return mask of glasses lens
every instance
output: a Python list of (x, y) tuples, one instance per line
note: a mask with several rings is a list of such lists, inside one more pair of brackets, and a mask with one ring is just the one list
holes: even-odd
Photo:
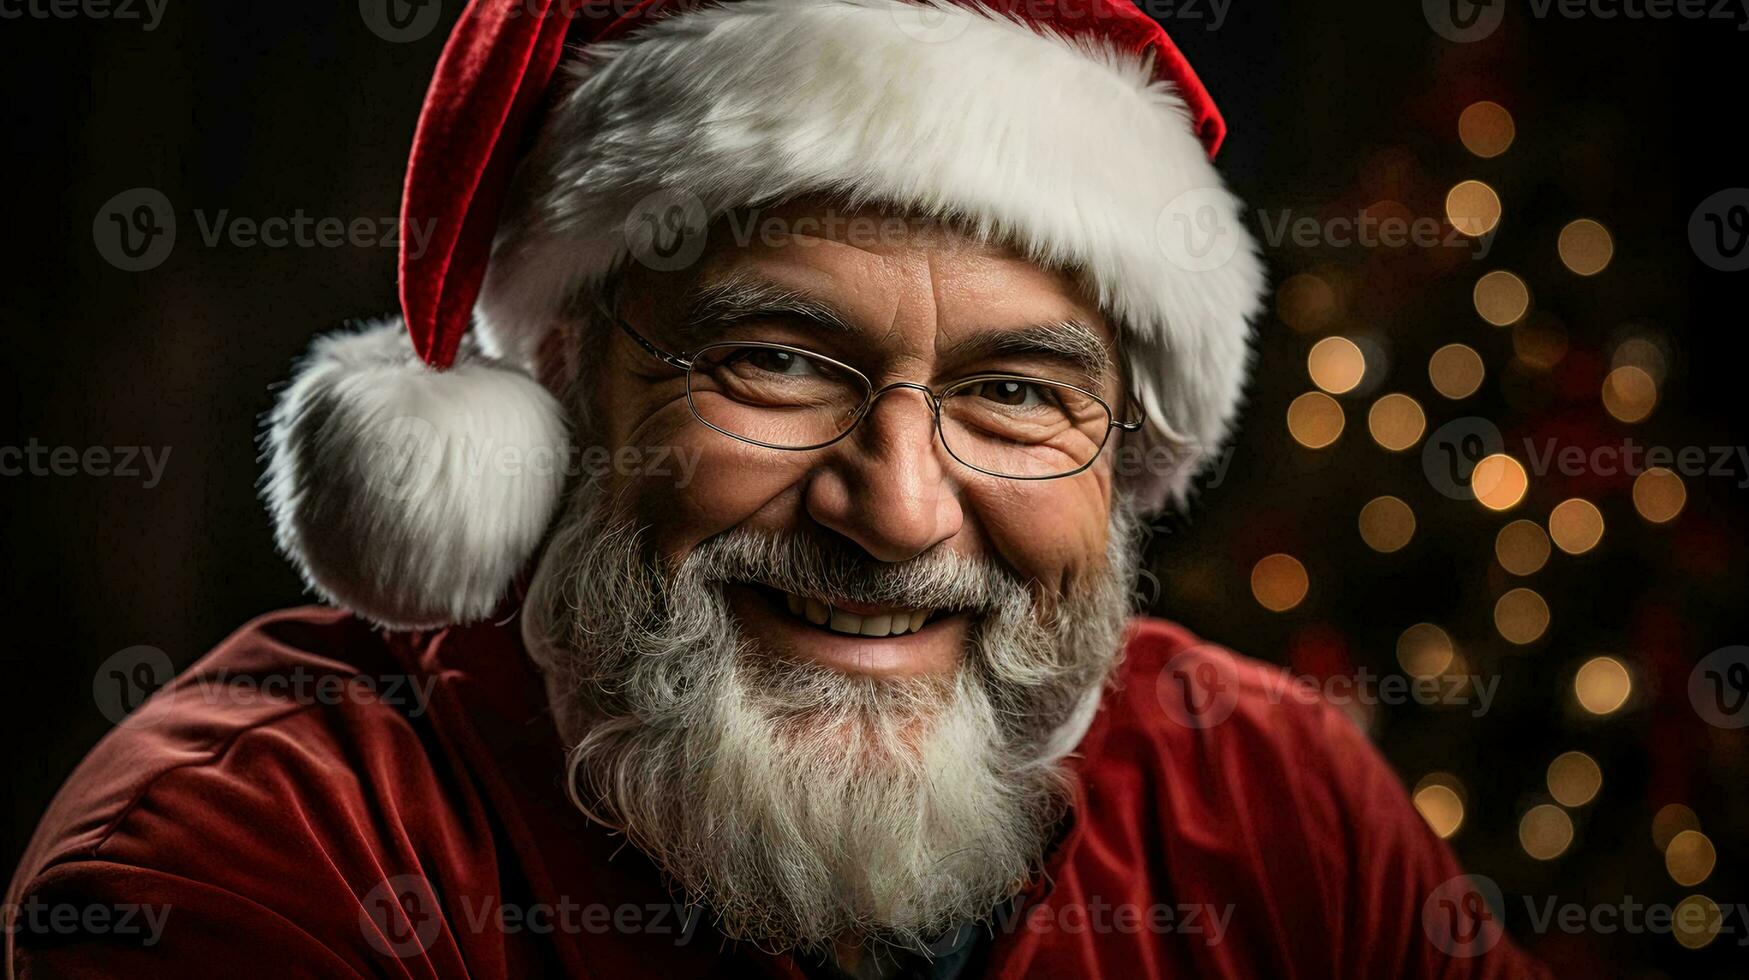
[(1110, 431), (1110, 411), (1100, 400), (1075, 388), (1037, 379), (1014, 377), (979, 377), (958, 384), (944, 393), (941, 410), (941, 429), (944, 443), (954, 456), (973, 468), (1004, 477), (1036, 479), (1067, 475), (1086, 467), (1098, 456)]
[(689, 392), (694, 412), (702, 421), (729, 434), (751, 442), (787, 449), (810, 448), (834, 441), (851, 427), (869, 394), (868, 382), (847, 367), (816, 354), (782, 345), (749, 343), (714, 345), (697, 353), (689, 379)]

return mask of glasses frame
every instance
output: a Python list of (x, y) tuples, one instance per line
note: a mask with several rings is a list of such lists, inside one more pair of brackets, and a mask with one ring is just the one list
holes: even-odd
[[(1055, 480), (1077, 475), (1089, 469), (1102, 455), (1114, 429), (1135, 433), (1145, 425), (1145, 419), (1120, 420), (1106, 400), (1085, 388), (1065, 382), (1021, 374), (985, 373), (961, 378), (937, 390), (917, 382), (899, 381), (877, 387), (865, 373), (839, 360), (805, 348), (765, 341), (741, 341), (707, 345), (692, 352), (670, 353), (642, 335), (617, 313), (617, 295), (612, 308), (598, 297), (596, 307), (645, 352), (669, 366), (686, 373), (688, 408), (695, 419), (709, 428), (742, 443), (779, 451), (806, 452), (830, 447), (853, 433), (883, 395), (897, 389), (913, 389), (925, 395), (932, 411), (938, 440), (953, 459), (976, 472), (1002, 479), (1029, 481)], [(841, 433), (825, 442), (799, 447), (768, 443), (724, 429), (703, 417), (694, 401), (692, 377), (697, 359), (704, 353), (722, 347), (773, 349), (821, 361), (860, 380), (868, 393)], [(1072, 470), (1046, 476), (1019, 476), (987, 470), (960, 457), (946, 438), (941, 419), (942, 402), (963, 387), (992, 380), (1010, 380), (1065, 388), (1086, 396), (1106, 412), (1108, 423), (1098, 447), (1086, 463)]]

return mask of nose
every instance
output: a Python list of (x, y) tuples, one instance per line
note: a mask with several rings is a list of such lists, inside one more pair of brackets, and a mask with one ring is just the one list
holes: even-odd
[(859, 425), (846, 439), (829, 449), (809, 481), (805, 498), (811, 519), (853, 541), (876, 559), (891, 562), (904, 561), (957, 534), (964, 521), (953, 473), (936, 438), (932, 397), (922, 385), (899, 383), (880, 389)]

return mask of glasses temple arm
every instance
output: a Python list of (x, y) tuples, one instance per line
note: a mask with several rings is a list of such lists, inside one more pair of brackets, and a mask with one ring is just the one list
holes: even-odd
[(683, 371), (690, 371), (693, 363), (687, 358), (668, 353), (640, 334), (603, 301), (597, 297), (596, 303), (598, 310), (606, 317), (613, 322), (631, 339), (646, 352), (670, 366)]

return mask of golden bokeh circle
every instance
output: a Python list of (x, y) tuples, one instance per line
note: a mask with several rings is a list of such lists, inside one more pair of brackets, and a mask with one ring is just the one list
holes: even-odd
[(1528, 489), (1528, 476), (1523, 466), (1516, 459), (1504, 454), (1492, 454), (1478, 462), (1471, 474), (1471, 489), (1479, 503), (1490, 510), (1503, 511), (1516, 506), (1524, 497)]
[(1582, 276), (1593, 276), (1605, 269), (1613, 257), (1614, 247), (1612, 236), (1604, 226), (1591, 219), (1577, 219), (1564, 226), (1558, 237), (1558, 252), (1563, 263), (1573, 272)]
[(1528, 576), (1538, 571), (1546, 564), (1551, 552), (1551, 545), (1547, 535), (1540, 526), (1529, 520), (1521, 519), (1512, 522), (1501, 528), (1496, 537), (1495, 550), (1497, 561), (1509, 573), (1520, 576)]
[(1454, 660), (1454, 646), (1448, 633), (1437, 625), (1426, 623), (1419, 623), (1409, 627), (1399, 636), (1396, 647), (1396, 653), (1399, 664), (1407, 674), (1417, 677), (1433, 677), (1443, 674)]
[(1469, 397), (1479, 388), (1485, 378), (1485, 367), (1481, 357), (1475, 350), (1463, 344), (1453, 343), (1439, 348), (1431, 357), (1428, 364), (1428, 372), (1431, 383), (1437, 392), (1448, 399), (1458, 400)]
[(1350, 391), (1360, 384), (1365, 374), (1366, 360), (1362, 349), (1350, 339), (1342, 337), (1326, 337), (1314, 344), (1307, 357), (1308, 375), (1317, 387), (1331, 394), (1340, 394)]
[(1687, 829), (1674, 835), (1665, 849), (1665, 866), (1670, 877), (1679, 885), (1692, 886), (1700, 883), (1708, 878), (1716, 866), (1716, 850), (1710, 839), (1698, 829)]
[(1276, 296), (1278, 316), (1296, 332), (1309, 333), (1321, 330), (1333, 321), (1338, 313), (1336, 291), (1325, 279), (1310, 273), (1300, 273), (1288, 278), (1278, 287)]
[(1655, 845), (1663, 852), (1676, 835), (1685, 830), (1697, 830), (1701, 827), (1698, 818), (1691, 808), (1679, 803), (1671, 803), (1659, 808), (1652, 821), (1652, 835)]
[(1459, 138), (1467, 150), (1478, 157), (1493, 158), (1505, 152), (1513, 142), (1515, 135), (1515, 124), (1511, 113), (1498, 103), (1491, 101), (1478, 101), (1465, 108), (1459, 117), (1458, 126)]
[(1723, 915), (1718, 904), (1705, 895), (1689, 895), (1678, 902), (1672, 911), (1671, 923), (1673, 936), (1679, 944), (1688, 949), (1700, 949), (1711, 943), (1721, 932)]
[(1364, 542), (1373, 550), (1383, 553), (1392, 553), (1405, 547), (1413, 536), (1416, 526), (1416, 519), (1413, 512), (1406, 502), (1397, 497), (1386, 495), (1373, 499), (1363, 506), (1358, 518), (1359, 530)]
[(1314, 391), (1302, 394), (1291, 403), (1287, 412), (1287, 423), (1291, 435), (1299, 444), (1312, 449), (1321, 449), (1335, 442), (1343, 430), (1345, 419), (1341, 405), (1324, 392)]
[(1563, 753), (1551, 762), (1546, 773), (1546, 780), (1551, 796), (1559, 803), (1568, 807), (1578, 807), (1590, 803), (1601, 789), (1603, 778), (1602, 769), (1592, 757), (1581, 751), (1574, 750)]
[(1478, 314), (1489, 323), (1496, 326), (1508, 326), (1520, 320), (1528, 310), (1530, 301), (1529, 291), (1522, 279), (1509, 271), (1497, 270), (1483, 275), (1477, 282), (1473, 292), (1473, 301)]
[(1632, 497), (1636, 510), (1642, 518), (1653, 523), (1666, 523), (1679, 515), (1685, 505), (1687, 497), (1686, 487), (1680, 476), (1665, 468), (1653, 467), (1644, 471), (1636, 478), (1632, 488)]
[(1497, 600), (1494, 612), (1495, 625), (1502, 637), (1517, 645), (1529, 644), (1541, 637), (1547, 630), (1550, 620), (1550, 612), (1546, 602), (1540, 594), (1531, 589), (1519, 587), (1508, 591)]
[(1464, 802), (1451, 786), (1436, 782), (1423, 785), (1415, 790), (1412, 797), (1415, 806), (1429, 826), (1438, 837), (1445, 839), (1452, 837), (1462, 825), (1465, 813)]
[(1589, 551), (1597, 545), (1604, 532), (1604, 520), (1598, 508), (1583, 498), (1572, 498), (1558, 504), (1552, 511), (1548, 523), (1549, 535), (1555, 545), (1568, 554), (1578, 555)]
[(1617, 659), (1607, 656), (1599, 656), (1591, 659), (1581, 666), (1574, 679), (1574, 696), (1583, 709), (1594, 715), (1608, 715), (1618, 710), (1626, 703), (1632, 692), (1632, 680), (1625, 666)]
[(1521, 845), (1526, 854), (1537, 860), (1551, 860), (1565, 853), (1573, 842), (1574, 832), (1572, 821), (1565, 811), (1553, 804), (1540, 804), (1529, 809), (1522, 817), (1519, 826), (1519, 837)]
[(1658, 400), (1657, 384), (1644, 369), (1630, 364), (1612, 369), (1605, 378), (1602, 388), (1602, 397), (1605, 408), (1614, 417), (1622, 422), (1633, 423), (1641, 421), (1651, 414)]
[(1309, 588), (1309, 580), (1303, 564), (1293, 557), (1282, 553), (1265, 556), (1254, 567), (1251, 574), (1251, 588), (1256, 601), (1265, 608), (1275, 612), (1284, 612), (1297, 606), (1305, 597)]
[(1662, 383), (1668, 371), (1668, 363), (1666, 355), (1662, 347), (1646, 337), (1640, 336), (1625, 340), (1616, 347), (1611, 359), (1611, 368), (1627, 366), (1638, 367), (1651, 376), (1655, 383)]
[(1382, 447), (1391, 451), (1402, 451), (1413, 447), (1424, 434), (1426, 421), (1425, 415), (1419, 404), (1411, 396), (1392, 392), (1374, 402), (1368, 414), (1368, 426), (1373, 439)]
[(1493, 188), (1484, 182), (1476, 180), (1466, 180), (1457, 184), (1448, 192), (1445, 203), (1447, 218), (1454, 229), (1470, 237), (1481, 237), (1497, 227), (1502, 214), (1501, 200)]
[(1528, 317), (1513, 326), (1512, 336), (1514, 353), (1519, 363), (1534, 370), (1543, 371), (1550, 370), (1564, 358), (1568, 349), (1568, 340), (1564, 327), (1553, 317), (1539, 312)]

